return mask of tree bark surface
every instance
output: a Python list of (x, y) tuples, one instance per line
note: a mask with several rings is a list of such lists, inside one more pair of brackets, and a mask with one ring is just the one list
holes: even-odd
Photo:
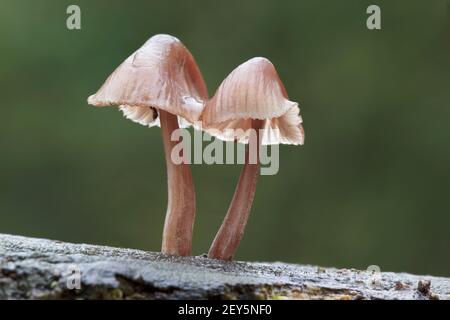
[(156, 253), (130, 249), (81, 244), (73, 244), (50, 240), (0, 234), (0, 299), (422, 299), (450, 299), (450, 279), (441, 277), (410, 275), (412, 274), (384, 272), (380, 273), (350, 269), (340, 269), (272, 262), (227, 262), (209, 259), (203, 256), (191, 257), (177, 257)]

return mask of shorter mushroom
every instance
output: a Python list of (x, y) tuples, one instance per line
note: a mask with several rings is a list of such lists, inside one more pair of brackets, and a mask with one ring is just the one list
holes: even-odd
[(123, 62), (109, 77), (96, 94), (89, 97), (88, 103), (95, 106), (118, 106), (126, 118), (143, 125), (151, 127), (157, 125), (161, 127), (167, 168), (168, 188), (168, 202), (162, 242), (162, 253), (185, 256), (191, 254), (193, 225), (195, 217), (195, 191), (190, 167), (188, 163), (175, 164), (171, 158), (172, 149), (179, 143), (170, 139), (173, 131), (179, 128), (179, 123), (184, 119), (192, 123), (197, 121), (204, 107), (204, 102), (208, 97), (206, 85), (199, 69), (193, 57), (186, 47), (176, 38), (168, 35), (156, 35), (149, 39), (146, 43)]
[[(251, 209), (255, 193), (259, 166), (259, 150), (261, 145), (280, 144), (302, 145), (304, 141), (304, 133), (297, 103), (288, 100), (287, 92), (271, 62), (264, 58), (254, 58), (237, 67), (222, 83), (211, 100), (206, 105), (201, 118), (204, 130), (223, 140), (232, 140), (249, 144), (246, 148), (246, 159), (234, 195), (224, 220), (209, 250), (208, 257), (217, 259), (231, 260), (241, 241)], [(256, 144), (256, 162), (250, 161), (252, 157), (250, 150), (251, 144)], [(232, 135), (226, 134), (233, 131)]]

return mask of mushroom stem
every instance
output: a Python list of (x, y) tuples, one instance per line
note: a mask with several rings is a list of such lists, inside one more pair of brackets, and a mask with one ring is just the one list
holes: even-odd
[[(246, 147), (246, 153), (245, 162), (228, 211), (220, 228), (216, 235), (208, 253), (209, 258), (225, 260), (232, 260), (235, 252), (237, 249), (243, 236), (244, 230), (248, 220), (255, 194), (259, 167), (260, 130), (263, 126), (263, 120), (252, 120), (252, 128), (257, 132), (251, 134), (248, 145)], [(256, 147), (256, 157), (251, 158), (256, 159), (256, 163), (250, 163), (255, 161), (250, 161), (251, 156), (250, 152), (252, 144)]]
[(163, 110), (159, 110), (159, 114), (167, 168), (168, 188), (168, 202), (162, 241), (162, 253), (183, 256), (187, 256), (191, 254), (192, 244), (192, 235), (195, 216), (195, 190), (192, 176), (189, 164), (186, 163), (176, 164), (172, 161), (171, 154), (173, 149), (179, 142), (171, 140), (171, 135), (174, 130), (179, 129), (178, 121), (178, 117)]

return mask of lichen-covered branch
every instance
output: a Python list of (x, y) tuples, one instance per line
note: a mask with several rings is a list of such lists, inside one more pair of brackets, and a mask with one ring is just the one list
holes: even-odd
[(366, 271), (326, 268), (280, 263), (223, 262), (202, 257), (174, 257), (161, 254), (136, 250), (81, 244), (73, 244), (56, 241), (0, 234), (0, 299), (70, 299), (74, 298), (89, 299), (346, 299), (450, 299), (450, 279), (438, 277), (391, 273), (374, 274)]

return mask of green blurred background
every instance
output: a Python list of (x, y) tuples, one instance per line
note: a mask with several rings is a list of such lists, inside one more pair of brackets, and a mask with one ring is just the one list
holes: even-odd
[[(280, 148), (280, 171), (276, 176), (261, 176), (250, 221), (236, 258), (244, 260), (274, 260), (330, 266), (361, 268), (375, 264), (386, 270), (450, 276), (450, 108), (450, 63), (448, 1), (260, 1), (102, 1), (0, 0), (0, 85), (1, 95), (0, 150), (0, 232), (158, 251), (166, 206), (165, 166), (159, 128), (149, 129), (127, 121), (113, 108), (94, 109), (86, 104), (87, 96), (95, 92), (115, 67), (154, 34), (168, 33), (179, 37), (195, 56), (212, 95), (223, 78), (239, 64), (254, 56), (265, 56), (275, 64), (292, 100), (300, 102), (307, 138), (305, 147), (284, 146)], [(206, 252), (224, 216), (240, 172), (239, 165), (195, 165), (193, 171), (199, 197), (194, 243), (194, 255)], [(82, 31), (66, 30), (66, 9), (69, 4), (79, 4), (82, 12)], [(382, 9), (382, 31), (371, 31), (366, 28), (366, 7), (377, 3)]]

